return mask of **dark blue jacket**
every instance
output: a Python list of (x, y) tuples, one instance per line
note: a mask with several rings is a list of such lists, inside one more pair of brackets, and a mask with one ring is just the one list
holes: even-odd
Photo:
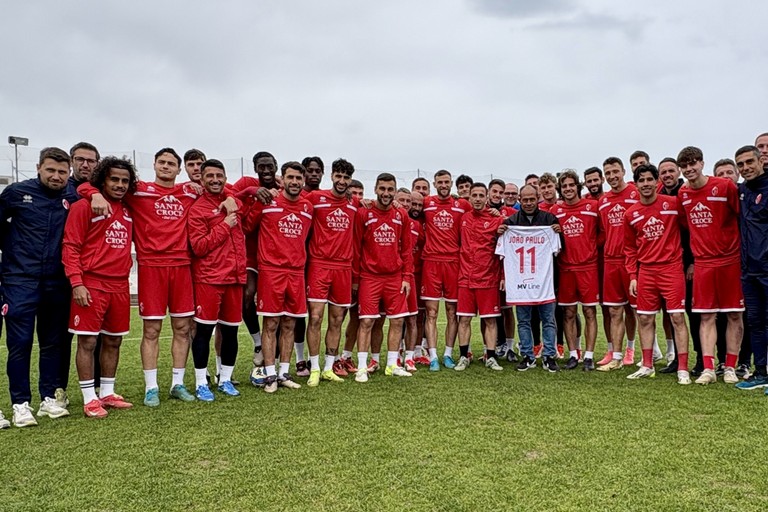
[(768, 276), (768, 171), (762, 175), (750, 181), (739, 184), (740, 202), (740, 214), (739, 219), (742, 242), (741, 251), (742, 274)]
[(34, 285), (43, 282), (49, 285), (67, 284), (62, 262), (62, 242), (64, 229), (70, 205), (79, 198), (75, 189), (69, 182), (63, 190), (54, 191), (45, 187), (36, 178), (9, 185), (0, 195), (0, 220), (3, 224), (1, 243), (2, 253), (1, 279), (3, 284), (25, 284)]

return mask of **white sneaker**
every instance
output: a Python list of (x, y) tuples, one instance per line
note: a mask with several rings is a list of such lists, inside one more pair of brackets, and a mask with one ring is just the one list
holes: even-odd
[(264, 358), (262, 349), (257, 351), (254, 351), (253, 359), (253, 363), (255, 367), (260, 367), (264, 365)]
[(34, 417), (32, 409), (27, 401), (21, 404), (13, 404), (13, 424), (17, 427), (21, 427), (35, 426), (38, 424)]
[(673, 362), (675, 358), (675, 354), (673, 350), (672, 352), (667, 352), (666, 356), (665, 357), (668, 364)]
[(498, 364), (495, 358), (491, 357), (492, 358), (488, 358), (485, 364), (486, 368), (497, 371), (502, 371), (504, 368)]
[(62, 388), (56, 388), (54, 397), (59, 407), (64, 408), (68, 407), (70, 403), (66, 391)]
[(639, 370), (627, 376), (627, 379), (633, 380), (637, 380), (643, 378), (655, 378), (655, 369), (641, 366)]
[(678, 384), (683, 385), (687, 385), (691, 384), (691, 380), (689, 372), (684, 370), (680, 370), (682, 371), (677, 371)]
[(285, 374), (281, 377), (278, 377), (278, 385), (281, 387), (285, 387), (289, 389), (300, 389), (301, 385), (293, 380), (290, 374)]
[(366, 368), (361, 368), (363, 369), (358, 369), (358, 370), (355, 374), (355, 381), (359, 383), (363, 383), (368, 382), (368, 372)]
[(6, 419), (5, 418), (1, 410), (0, 413), (0, 429), (6, 429), (10, 427), (10, 422)]
[(665, 355), (659, 350), (661, 349), (655, 349), (653, 353), (653, 361), (656, 362), (666, 359)]
[(717, 377), (714, 371), (715, 370), (707, 369), (702, 372), (699, 378), (696, 379), (695, 383), (702, 385), (712, 384), (717, 382)]
[(508, 346), (507, 342), (505, 342), (497, 346), (495, 352), (497, 357), (501, 358), (505, 358), (507, 354), (507, 352), (512, 349)]
[(731, 367), (725, 367), (723, 375), (723, 381), (728, 384), (735, 384), (739, 382), (739, 378), (736, 374), (735, 369)]
[(46, 397), (40, 404), (37, 414), (38, 417), (42, 417), (47, 416), (53, 419), (69, 416), (69, 411), (64, 407), (60, 406), (55, 398), (51, 397)]
[(403, 368), (398, 366), (388, 366), (385, 370), (385, 375), (389, 376), (404, 377), (410, 377), (413, 375), (407, 371)]
[(461, 356), (458, 362), (454, 368), (455, 371), (463, 371), (467, 369), (469, 367), (470, 363), (469, 359), (467, 357)]

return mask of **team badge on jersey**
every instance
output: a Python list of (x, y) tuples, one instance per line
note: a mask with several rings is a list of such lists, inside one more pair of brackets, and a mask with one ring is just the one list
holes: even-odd
[(23, 196), (23, 201), (21, 202), (28, 203), (33, 203), (32, 196), (27, 194)]
[(65, 208), (63, 209), (69, 210), (70, 205), (67, 199), (62, 199), (62, 206)]
[(0, 308), (0, 314), (2, 314), (2, 316), (6, 316), (8, 312), (9, 307), (7, 303), (6, 303), (4, 304), (3, 305), (1, 310)]
[(74, 326), (76, 327), (78, 326), (80, 322), (80, 318), (79, 315), (75, 315), (73, 321)]

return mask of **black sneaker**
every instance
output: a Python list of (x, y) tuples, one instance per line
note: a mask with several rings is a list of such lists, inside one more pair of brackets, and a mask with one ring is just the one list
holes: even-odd
[(536, 363), (535, 359), (532, 359), (527, 356), (524, 356), (517, 366), (517, 371), (525, 371), (531, 368), (536, 368)]
[(698, 361), (697, 359), (697, 361), (693, 368), (691, 369), (690, 374), (693, 377), (697, 377), (701, 376), (701, 375), (704, 370), (703, 361)]
[(741, 379), (743, 379), (747, 378), (750, 374), (750, 366), (747, 364), (741, 363), (743, 364), (739, 364), (735, 371), (736, 375)]
[(578, 367), (578, 358), (573, 356), (568, 359), (568, 360), (565, 366), (566, 371), (567, 370), (572, 370)]
[(550, 357), (544, 357), (542, 363), (542, 367), (546, 370), (551, 373), (555, 373), (560, 371), (560, 369), (556, 362), (554, 358)]
[(666, 374), (673, 374), (677, 372), (678, 368), (678, 363), (677, 358), (670, 363), (659, 371), (659, 373)]
[(519, 359), (518, 355), (512, 350), (511, 349), (507, 351), (506, 358), (508, 362), (513, 363), (518, 361)]
[(719, 363), (716, 368), (715, 370), (715, 374), (718, 376), (722, 376), (724, 372), (725, 367), (724, 363)]
[(595, 365), (593, 359), (589, 358), (583, 360), (583, 371), (589, 372), (590, 371), (594, 371), (595, 369)]

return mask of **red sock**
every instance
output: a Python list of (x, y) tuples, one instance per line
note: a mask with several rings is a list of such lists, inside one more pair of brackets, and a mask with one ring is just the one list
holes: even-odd
[(678, 371), (688, 371), (688, 354), (687, 352), (685, 353), (678, 353)]
[(725, 366), (729, 368), (735, 368), (737, 362), (738, 354), (727, 353), (726, 355)]
[(706, 356), (703, 356), (704, 369), (707, 370), (714, 370), (714, 356), (710, 356), (704, 355)]
[(653, 368), (653, 350), (652, 348), (650, 349), (642, 349), (642, 365), (648, 368)]

